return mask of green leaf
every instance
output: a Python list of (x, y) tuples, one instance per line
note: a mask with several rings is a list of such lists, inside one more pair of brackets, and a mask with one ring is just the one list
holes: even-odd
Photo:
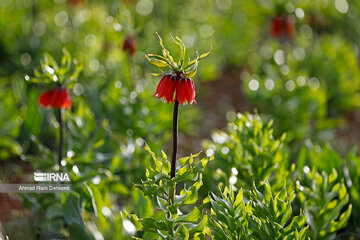
[(168, 63), (166, 61), (160, 60), (153, 58), (149, 58), (147, 55), (146, 57), (151, 64), (155, 65), (155, 66), (160, 68), (164, 68), (168, 66)]
[(95, 239), (88, 229), (87, 228), (84, 223), (84, 221), (81, 213), (79, 201), (80, 199), (78, 194), (76, 193), (63, 193), (61, 196), (61, 200), (62, 208), (64, 215), (65, 222), (69, 225), (70, 239)]
[(185, 72), (185, 76), (188, 78), (190, 78), (194, 77), (197, 71), (198, 63), (197, 61), (196, 61), (194, 66), (192, 68)]
[(175, 222), (182, 222), (186, 223), (187, 222), (194, 223), (198, 223), (201, 219), (202, 215), (200, 210), (196, 207), (194, 207), (194, 208), (191, 212), (186, 215), (184, 215), (178, 218)]
[(234, 205), (235, 206), (239, 205), (243, 200), (243, 189), (240, 189), (238, 192), (238, 193), (235, 200)]
[(131, 221), (135, 226), (137, 231), (140, 231), (143, 227), (143, 226), (138, 218), (135, 214), (132, 214), (129, 216)]
[(331, 227), (330, 231), (333, 232), (335, 232), (342, 228), (346, 227), (347, 224), (351, 214), (352, 210), (352, 205), (350, 204), (346, 211), (341, 214), (338, 221), (332, 221), (331, 223)]
[(64, 217), (66, 222), (69, 224), (75, 224), (82, 225), (84, 222), (80, 211), (80, 207), (79, 200), (80, 200), (79, 195), (75, 193), (71, 193), (67, 194), (63, 193), (61, 197), (62, 209), (64, 213)]
[(128, 188), (123, 184), (119, 182), (111, 182), (109, 186), (109, 190), (114, 193), (124, 196), (128, 196), (130, 192)]
[(158, 221), (152, 218), (144, 218), (142, 222), (143, 228), (146, 231), (151, 229), (158, 230), (167, 230), (167, 226), (166, 226), (165, 222), (162, 221)]
[(178, 64), (179, 67), (181, 68), (184, 62), (186, 50), (186, 48), (184, 44), (179, 37), (175, 37), (177, 38), (175, 40), (171, 34), (170, 34), (173, 41), (178, 45), (179, 45), (180, 49), (181, 50), (179, 59)]
[(272, 197), (272, 193), (271, 188), (268, 182), (269, 181), (265, 181), (264, 186), (265, 191), (264, 192), (264, 196), (267, 202), (271, 202), (270, 201)]
[(204, 58), (210, 54), (211, 50), (211, 48), (209, 51), (202, 54), (200, 56), (198, 59), (200, 60), (200, 59)]
[(189, 232), (187, 228), (183, 225), (180, 225), (177, 229), (175, 233), (177, 234), (175, 235), (180, 237), (180, 239), (188, 240), (189, 238)]
[(166, 58), (168, 62), (168, 63), (173, 69), (177, 69), (176, 63), (174, 61), (172, 56), (171, 56), (169, 51), (164, 47), (163, 42), (159, 34), (156, 32), (157, 35), (159, 39), (159, 42), (162, 48), (162, 52), (165, 59)]
[(190, 228), (190, 233), (193, 234), (197, 232), (202, 232), (204, 229), (208, 224), (208, 217), (209, 216), (205, 215), (200, 222), (195, 224), (193, 223), (186, 223), (185, 225), (189, 230)]

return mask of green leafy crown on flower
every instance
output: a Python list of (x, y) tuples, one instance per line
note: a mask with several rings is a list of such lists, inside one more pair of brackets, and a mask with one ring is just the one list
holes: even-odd
[[(181, 51), (180, 56), (178, 62), (175, 62), (169, 51), (164, 47), (162, 39), (157, 32), (156, 34), (159, 38), (159, 41), (162, 48), (162, 55), (152, 54), (147, 54), (146, 57), (150, 63), (158, 67), (163, 73), (169, 67), (174, 73), (178, 75), (182, 74), (187, 78), (192, 78), (196, 74), (198, 66), (199, 61), (204, 58), (211, 53), (211, 49), (207, 52), (200, 55), (196, 50), (197, 57), (192, 61), (189, 57), (189, 61), (185, 64), (186, 49), (185, 45), (177, 35), (175, 38), (170, 34), (173, 41), (179, 46)], [(154, 76), (160, 76), (164, 73), (158, 74), (160, 73), (153, 73)]]

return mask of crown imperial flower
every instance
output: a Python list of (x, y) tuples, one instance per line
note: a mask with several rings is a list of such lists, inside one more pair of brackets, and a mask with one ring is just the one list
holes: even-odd
[(135, 54), (136, 50), (136, 40), (135, 36), (130, 36), (130, 35), (126, 37), (123, 43), (122, 50), (125, 52), (129, 52), (132, 57)]
[(294, 22), (290, 15), (279, 15), (272, 18), (270, 26), (270, 32), (273, 37), (282, 37), (284, 36), (289, 37), (293, 37), (295, 30)]
[(161, 98), (168, 103), (173, 102), (177, 100), (180, 105), (187, 104), (187, 103), (192, 104), (194, 101), (196, 104), (195, 97), (195, 89), (193, 80), (189, 78), (173, 76), (174, 75), (164, 75), (161, 79), (157, 87), (155, 94), (153, 95), (161, 99)]
[(162, 77), (157, 87), (155, 94), (153, 95), (163, 100), (168, 103), (172, 103), (177, 101), (180, 105), (196, 103), (195, 98), (195, 87), (192, 78), (197, 72), (198, 62), (203, 58), (207, 56), (211, 52), (209, 51), (199, 56), (197, 52), (197, 58), (193, 60), (189, 60), (185, 66), (185, 59), (186, 49), (184, 44), (180, 38), (176, 37), (175, 40), (172, 36), (173, 41), (179, 46), (181, 51), (179, 61), (175, 62), (169, 51), (164, 47), (161, 37), (158, 35), (162, 49), (162, 55), (150, 54), (146, 55), (146, 56), (150, 63), (160, 68), (162, 72), (170, 67), (171, 73), (159, 74), (153, 74), (153, 75)]
[(61, 87), (59, 87), (45, 92), (39, 97), (38, 101), (41, 107), (48, 108), (53, 108), (62, 109), (67, 108), (65, 109), (70, 109), (72, 104), (71, 98), (68, 89)]

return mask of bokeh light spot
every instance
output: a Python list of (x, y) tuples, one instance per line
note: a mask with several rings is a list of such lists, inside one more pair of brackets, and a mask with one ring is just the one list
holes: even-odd
[(276, 50), (276, 52), (274, 54), (274, 61), (279, 65), (281, 65), (285, 63), (285, 55), (283, 50)]
[(302, 11), (304, 10), (300, 8), (296, 8), (295, 13), (295, 14), (299, 19), (303, 19), (305, 15), (304, 11)]
[(259, 83), (256, 79), (252, 79), (251, 81), (250, 79), (248, 86), (249, 84), (249, 89), (253, 91), (257, 91), (259, 87)]
[(344, 13), (344, 14), (348, 12), (349, 6), (347, 0), (335, 0), (335, 6), (336, 10), (340, 12), (340, 13)]
[(270, 78), (267, 78), (265, 82), (265, 88), (270, 91), (274, 89), (275, 85), (274, 81)]
[(55, 17), (55, 24), (60, 27), (65, 26), (67, 24), (68, 20), (68, 15), (66, 11), (62, 11), (58, 13), (57, 13)]
[(286, 89), (289, 91), (293, 91), (295, 88), (295, 82), (292, 80), (288, 80), (285, 84)]
[(311, 90), (315, 91), (320, 87), (320, 83), (318, 79), (314, 77), (310, 79), (308, 83), (308, 85)]
[(296, 83), (300, 86), (304, 86), (306, 83), (306, 78), (303, 76), (298, 76), (296, 80)]
[(136, 11), (141, 15), (148, 15), (152, 12), (153, 8), (153, 2), (150, 0), (141, 0), (137, 3), (136, 7)]
[(130, 221), (126, 219), (122, 221), (122, 223), (125, 230), (125, 231), (131, 235), (135, 234), (136, 233), (136, 229), (133, 223)]

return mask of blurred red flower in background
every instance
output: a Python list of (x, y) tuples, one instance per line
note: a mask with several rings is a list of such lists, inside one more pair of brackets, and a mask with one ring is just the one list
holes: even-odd
[(72, 104), (71, 98), (68, 89), (60, 87), (45, 92), (39, 97), (38, 101), (41, 107), (48, 108), (54, 108), (63, 109), (65, 108), (70, 109)]
[(68, 3), (71, 5), (76, 6), (81, 4), (85, 2), (85, 0), (68, 0)]
[[(152, 96), (156, 96), (160, 99), (162, 98), (168, 103), (173, 102), (174, 100), (178, 101), (181, 106), (188, 103), (191, 104), (194, 102), (196, 103), (195, 98), (195, 90), (194, 83), (192, 79), (179, 76), (165, 75), (161, 79), (158, 85), (155, 94)], [(175, 92), (175, 98), (173, 97)]]
[(289, 15), (280, 15), (272, 18), (270, 26), (270, 34), (274, 37), (283, 37), (281, 36), (293, 37), (295, 32), (295, 24), (293, 18)]
[(135, 36), (127, 36), (124, 41), (123, 44), (122, 49), (124, 52), (128, 51), (132, 57), (135, 54), (136, 50), (136, 40)]

